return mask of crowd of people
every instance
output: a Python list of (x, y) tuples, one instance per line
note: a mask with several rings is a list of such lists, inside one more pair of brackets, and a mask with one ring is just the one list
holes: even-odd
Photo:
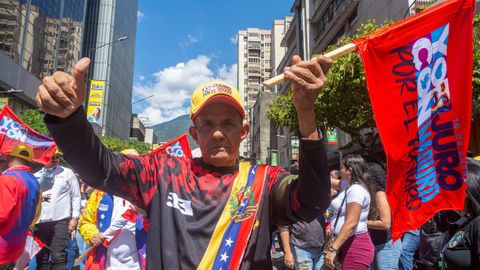
[[(305, 61), (294, 55), (291, 66), (285, 69), (284, 75), (292, 84), (292, 99), (298, 118), (298, 129), (300, 140), (300, 157), (294, 172), (273, 166), (253, 164), (239, 156), (239, 145), (248, 135), (250, 126), (245, 120), (243, 98), (233, 86), (220, 81), (213, 81), (197, 86), (192, 95), (190, 110), (191, 125), (189, 132), (201, 149), (202, 156), (198, 158), (172, 157), (165, 153), (140, 155), (131, 149), (119, 153), (108, 150), (100, 141), (89, 124), (83, 106), (85, 91), (84, 77), (89, 65), (89, 59), (82, 59), (76, 64), (74, 74), (59, 72), (45, 78), (37, 93), (37, 105), (46, 113), (45, 122), (59, 148), (48, 165), (34, 173), (32, 169), (32, 149), (20, 144), (1, 158), (6, 167), (0, 179), (0, 270), (22, 268), (16, 262), (23, 252), (29, 230), (45, 245), (30, 263), (29, 269), (72, 269), (79, 264), (86, 269), (272, 269), (271, 253), (272, 233), (278, 229), (283, 248), (285, 266), (292, 269), (412, 269), (421, 262), (436, 269), (479, 269), (480, 203), (479, 196), (480, 166), (478, 161), (470, 159), (465, 210), (454, 213), (442, 211), (423, 228), (407, 233), (402, 240), (393, 241), (390, 232), (392, 218), (385, 192), (385, 170), (381, 164), (368, 163), (359, 154), (344, 157), (339, 171), (329, 171), (322, 133), (318, 130), (314, 109), (314, 102), (322, 89), (332, 60), (322, 56)], [(433, 249), (437, 250), (437, 257), (424, 254)], [(69, 168), (58, 164), (62, 155)], [(422, 243), (431, 246), (422, 249)]]
[[(33, 150), (27, 145), (17, 145), (9, 155), (2, 155), (0, 162), (4, 167), (0, 182), (0, 193), (3, 199), (1, 208), (0, 237), (0, 269), (27, 269), (31, 270), (42, 269), (84, 269), (85, 264), (90, 269), (131, 269), (144, 269), (145, 249), (146, 234), (142, 217), (128, 201), (91, 188), (82, 181), (70, 168), (60, 165), (62, 153), (57, 149), (49, 164), (43, 167), (33, 161)], [(25, 244), (29, 230), (31, 236), (39, 240), (43, 246), (25, 266), (24, 260), (15, 260), (30, 250)], [(82, 260), (75, 265), (75, 259), (87, 251), (86, 261)], [(126, 149), (123, 153), (134, 155), (139, 155), (134, 149)], [(89, 246), (97, 248), (88, 251)]]
[(480, 269), (480, 223), (480, 157), (468, 158), (468, 172), (465, 207), (462, 211), (440, 211), (430, 220), (418, 230), (406, 232), (402, 239), (393, 241), (390, 230), (392, 223), (391, 210), (385, 194), (386, 182), (386, 172), (383, 164), (367, 162), (360, 155), (349, 155), (344, 158), (340, 172), (336, 170), (331, 171), (332, 201), (329, 211), (310, 222), (299, 222), (279, 228), (284, 264), (288, 269), (382, 269), (386, 270), (395, 269), (411, 270), (416, 269), (434, 270), (447, 269)]

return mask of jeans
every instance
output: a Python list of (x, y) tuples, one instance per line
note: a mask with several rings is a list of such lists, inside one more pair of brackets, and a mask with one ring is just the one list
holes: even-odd
[(402, 270), (413, 270), (414, 268), (414, 258), (415, 254), (420, 242), (420, 232), (419, 230), (416, 230), (412, 231), (407, 231), (404, 235), (402, 239), (402, 251), (400, 257), (399, 264), (399, 268)]
[(373, 261), (370, 267), (371, 270), (393, 270), (398, 269), (400, 255), (402, 251), (402, 243), (400, 239), (394, 242), (391, 239), (386, 243), (375, 246), (375, 256)]
[[(75, 236), (78, 247), (79, 253), (79, 255), (83, 254), (89, 247), (89, 246), (84, 240), (80, 234), (78, 230)], [(80, 264), (80, 270), (84, 270), (84, 264), (86, 259), (86, 255), (82, 260)]]
[(295, 259), (295, 270), (325, 270), (329, 269), (324, 266), (324, 256), (322, 252), (322, 248), (301, 248), (293, 246), (292, 252)]
[(72, 270), (74, 267), (74, 262), (75, 260), (79, 255), (78, 247), (76, 239), (71, 239), (69, 236), (68, 240), (67, 257), (67, 268), (68, 270)]

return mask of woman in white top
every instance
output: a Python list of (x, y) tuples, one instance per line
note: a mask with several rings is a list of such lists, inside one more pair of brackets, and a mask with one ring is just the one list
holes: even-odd
[(370, 208), (374, 201), (371, 200), (373, 192), (373, 187), (367, 164), (361, 156), (357, 155), (347, 155), (344, 160), (341, 168), (342, 180), (331, 179), (332, 187), (340, 191), (336, 198), (331, 203), (333, 211), (331, 225), (331, 231), (336, 235), (336, 239), (328, 248), (325, 255), (325, 265), (330, 268), (334, 268), (334, 262), (337, 256), (340, 262), (342, 270), (355, 270), (368, 269), (373, 260), (374, 254), (374, 248), (367, 229), (367, 221)]

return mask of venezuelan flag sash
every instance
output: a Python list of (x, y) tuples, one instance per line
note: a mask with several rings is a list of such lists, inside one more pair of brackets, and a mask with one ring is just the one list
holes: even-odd
[(263, 165), (259, 165), (251, 166), (249, 162), (241, 162), (239, 166), (239, 173), (233, 184), (232, 190), (227, 203), (216, 226), (212, 237), (203, 258), (198, 267), (198, 269), (204, 270), (209, 269), (238, 269), (242, 260), (250, 236), (255, 224), (258, 207), (262, 196), (266, 175), (267, 166)]

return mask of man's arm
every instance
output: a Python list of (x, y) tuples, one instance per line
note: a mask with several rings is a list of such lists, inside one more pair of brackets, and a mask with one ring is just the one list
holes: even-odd
[(284, 254), (284, 263), (288, 268), (293, 269), (294, 269), (295, 261), (293, 254), (291, 250), (290, 241), (290, 237), (289, 228), (288, 226), (284, 226), (280, 228), (280, 238), (282, 243)]
[[(287, 184), (279, 182), (274, 191), (277, 203), (282, 204), (281, 200), (288, 196), (290, 205), (286, 208), (287, 218), (290, 211), (294, 213), (290, 216), (290, 220), (300, 219), (301, 220), (310, 221), (322, 215), (327, 208), (330, 202), (330, 180), (326, 154), (322, 140), (322, 137), (317, 128), (314, 109), (314, 105), (315, 101), (322, 89), (326, 80), (325, 73), (331, 65), (331, 60), (322, 56), (308, 61), (301, 61), (300, 57), (293, 55), (292, 62), (292, 66), (285, 69), (284, 75), (286, 79), (292, 83), (292, 101), (296, 110), (299, 125), (300, 141), (299, 173), (298, 181)], [(279, 225), (285, 224), (281, 219)]]
[(46, 113), (45, 122), (57, 144), (64, 154), (64, 158), (81, 176), (90, 186), (106, 191), (110, 194), (124, 198), (144, 209), (154, 194), (156, 188), (157, 174), (151, 173), (158, 171), (158, 166), (163, 166), (163, 159), (158, 155), (143, 157), (132, 157), (112, 152), (103, 146), (86, 119), (83, 103), (86, 91), (84, 78), (90, 62), (89, 58), (83, 58), (75, 65), (73, 76), (59, 71), (50, 76), (45, 77), (37, 90), (36, 101), (40, 109)]
[(64, 154), (65, 159), (82, 178), (87, 184), (97, 189), (103, 190), (110, 194), (121, 197), (145, 209), (153, 194), (150, 190), (156, 188), (156, 177), (149, 177), (147, 181), (140, 181), (141, 173), (145, 174), (147, 170), (155, 171), (158, 163), (162, 161), (159, 155), (155, 155), (156, 161), (149, 155), (140, 157), (134, 156), (129, 156), (113, 152), (106, 148), (95, 134), (91, 125), (87, 122), (84, 109), (81, 106), (76, 112), (64, 119), (50, 115), (45, 115), (45, 122), (54, 139)]
[(72, 218), (78, 219), (80, 217), (81, 203), (81, 196), (79, 182), (73, 171), (72, 171), (70, 175), (71, 183), (71, 193), (72, 211), (72, 215), (71, 213)]

